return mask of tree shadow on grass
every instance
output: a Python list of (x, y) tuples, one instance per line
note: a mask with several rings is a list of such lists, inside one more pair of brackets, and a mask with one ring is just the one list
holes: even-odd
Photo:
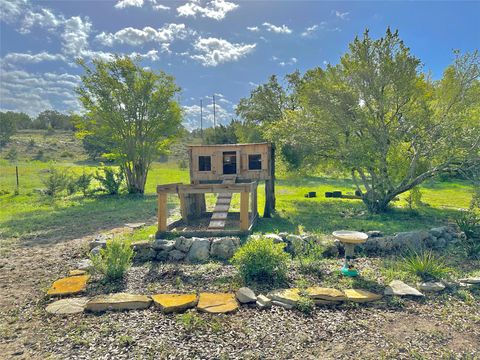
[[(117, 196), (101, 196), (89, 198), (83, 198), (79, 201), (71, 203), (68, 207), (52, 204), (51, 209), (40, 209), (24, 213), (15, 218), (2, 222), (2, 229), (0, 233), (2, 238), (18, 238), (20, 246), (33, 246), (53, 244), (122, 226), (128, 222), (145, 222), (154, 219), (156, 212), (156, 195), (150, 195), (140, 196), (121, 195)], [(176, 205), (171, 203), (168, 208), (172, 208)], [(46, 200), (39, 200), (40, 205)]]

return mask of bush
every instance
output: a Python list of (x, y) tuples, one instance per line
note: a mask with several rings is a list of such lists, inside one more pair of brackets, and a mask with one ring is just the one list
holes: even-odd
[(55, 196), (66, 189), (69, 182), (69, 177), (65, 171), (60, 171), (53, 167), (51, 167), (46, 174), (46, 175), (41, 178), (42, 182), (46, 188), (45, 194), (51, 196)]
[(440, 279), (449, 273), (450, 269), (446, 265), (445, 261), (443, 257), (439, 257), (435, 255), (430, 251), (425, 250), (420, 252), (412, 251), (402, 259), (402, 266), (404, 270), (412, 274), (419, 276), (423, 280)]
[(245, 282), (258, 281), (258, 282), (277, 283), (285, 281), (288, 266), (290, 259), (289, 255), (283, 250), (284, 244), (275, 244), (272, 239), (262, 238), (249, 239), (241, 248), (237, 250), (232, 259), (232, 263), (236, 266)]
[(407, 205), (410, 210), (413, 210), (422, 206), (423, 204), (421, 200), (422, 198), (422, 194), (419, 188), (415, 187), (408, 191), (406, 199)]
[(5, 158), (8, 160), (10, 161), (8, 162), (15, 163), (17, 161), (18, 157), (18, 153), (15, 147), (12, 147), (7, 153)]
[(91, 255), (90, 258), (93, 263), (93, 269), (104, 276), (106, 280), (112, 281), (120, 279), (124, 276), (124, 273), (131, 267), (134, 254), (133, 250), (129, 244), (119, 240), (113, 240), (108, 242), (105, 248), (100, 250), (99, 255)]
[(72, 195), (76, 193), (78, 188), (76, 180), (71, 176), (69, 176), (66, 188), (67, 192), (68, 195)]
[(106, 191), (110, 195), (115, 195), (119, 193), (121, 185), (122, 185), (124, 178), (122, 170), (120, 168), (117, 172), (113, 167), (104, 167), (101, 169), (103, 173), (97, 171), (95, 177), (101, 184), (102, 190)]
[(296, 307), (298, 310), (307, 315), (311, 315), (314, 311), (315, 307), (315, 304), (313, 300), (306, 294), (305, 294), (301, 296), (297, 302)]
[(88, 195), (88, 189), (90, 185), (91, 181), (93, 177), (91, 174), (87, 174), (84, 172), (76, 181), (76, 185), (77, 187), (82, 193), (85, 197)]
[(188, 164), (186, 160), (184, 159), (180, 159), (178, 163), (179, 169), (184, 170), (188, 168)]

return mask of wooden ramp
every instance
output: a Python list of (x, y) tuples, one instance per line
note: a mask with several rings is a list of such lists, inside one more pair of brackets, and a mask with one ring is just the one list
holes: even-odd
[[(232, 193), (219, 193), (217, 197), (217, 201), (210, 221), (208, 229), (211, 230), (222, 230), (225, 228), (226, 222), (228, 215), (228, 210), (229, 210), (232, 197)], [(225, 184), (234, 184), (236, 180), (235, 174), (230, 176), (224, 176), (222, 183)]]

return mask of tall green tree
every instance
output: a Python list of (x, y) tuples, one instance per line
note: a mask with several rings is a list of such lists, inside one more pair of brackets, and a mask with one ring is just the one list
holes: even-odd
[(181, 132), (181, 110), (176, 98), (180, 90), (174, 81), (173, 77), (161, 72), (156, 72), (143, 68), (135, 61), (127, 57), (116, 56), (112, 61), (93, 60), (93, 66), (89, 66), (83, 61), (79, 61), (85, 72), (82, 76), (82, 84), (77, 90), (80, 100), (86, 111), (85, 120), (80, 123), (81, 135), (93, 134), (98, 137), (109, 140), (104, 143), (109, 146), (110, 156), (119, 162), (125, 175), (129, 193), (144, 193), (146, 180), (151, 163), (161, 152), (167, 150), (170, 144)]
[(279, 142), (292, 145), (303, 143), (310, 144), (312, 151), (305, 155), (314, 163), (335, 163), (338, 168), (351, 173), (364, 202), (371, 213), (378, 213), (386, 210), (391, 200), (400, 194), (445, 171), (454, 171), (479, 162), (480, 158), (480, 64), (478, 52), (463, 54), (456, 52), (454, 63), (446, 68), (442, 78), (436, 81), (421, 71), (420, 60), (413, 55), (397, 33), (387, 29), (385, 36), (378, 39), (372, 39), (367, 31), (349, 45), (349, 51), (341, 57), (339, 64), (310, 70), (305, 73), (298, 88), (297, 98), (300, 106), (294, 111), (285, 111), (283, 118), (272, 127), (273, 136)]
[(1, 112), (0, 115), (0, 146), (5, 146), (10, 140), (11, 136), (15, 134), (16, 132), (16, 126), (14, 117), (10, 116), (10, 112), (6, 112), (6, 113)]

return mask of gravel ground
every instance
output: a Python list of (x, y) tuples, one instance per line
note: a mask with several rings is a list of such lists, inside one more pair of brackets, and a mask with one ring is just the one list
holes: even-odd
[[(186, 316), (164, 315), (154, 308), (137, 311), (97, 314), (80, 314), (66, 317), (49, 315), (44, 309), (49, 300), (44, 297), (45, 290), (53, 280), (65, 275), (82, 256), (87, 246), (88, 237), (43, 247), (20, 247), (12, 250), (0, 262), (0, 358), (5, 359), (253, 359), (377, 359), (480, 359), (480, 299), (474, 294), (464, 299), (447, 292), (440, 296), (430, 296), (423, 300), (405, 300), (398, 303), (384, 300), (369, 304), (346, 304), (336, 307), (318, 307), (311, 316), (277, 307), (263, 311), (243, 306), (237, 313), (229, 315), (198, 314), (194, 309)], [(93, 281), (87, 295), (115, 291), (152, 294), (158, 292), (185, 292), (195, 290), (226, 291), (239, 287), (235, 269), (228, 265), (211, 264), (201, 265), (148, 264), (132, 267), (123, 283), (110, 288)], [(368, 266), (363, 260), (361, 266)]]

